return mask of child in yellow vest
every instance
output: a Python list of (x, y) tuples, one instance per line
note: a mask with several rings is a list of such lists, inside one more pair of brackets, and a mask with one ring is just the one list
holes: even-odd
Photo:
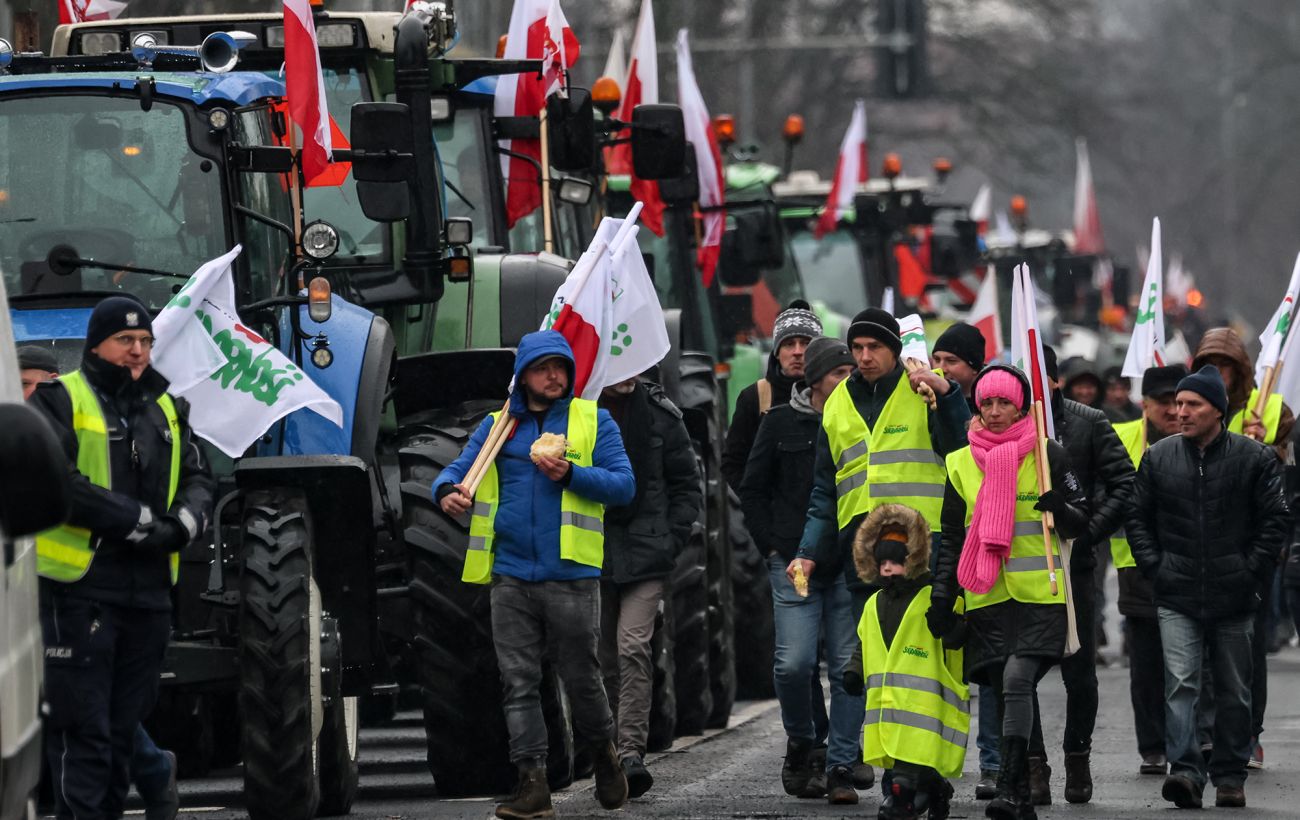
[[(951, 624), (941, 636), (932, 635), (925, 616), (930, 607), (930, 530), (922, 514), (902, 504), (885, 504), (873, 511), (863, 522), (855, 538), (853, 554), (858, 577), (878, 590), (867, 601), (858, 628), (860, 646), (845, 675), (845, 688), (855, 694), (865, 694), (864, 761), (886, 769), (882, 782), (885, 798), (879, 810), (878, 820), (910, 820), (928, 815), (931, 820), (947, 818), (953, 789), (947, 778), (961, 775), (969, 726), (969, 692), (963, 678), (961, 647), (965, 639), (965, 623), (960, 617), (948, 619)], [(960, 600), (954, 609), (961, 614)]]

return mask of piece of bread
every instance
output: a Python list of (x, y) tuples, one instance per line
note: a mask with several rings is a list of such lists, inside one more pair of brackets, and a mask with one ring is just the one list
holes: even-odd
[(557, 459), (564, 459), (567, 446), (567, 441), (564, 436), (553, 433), (542, 433), (534, 442), (530, 449), (530, 457), (534, 463), (538, 463), (539, 459), (545, 457)]

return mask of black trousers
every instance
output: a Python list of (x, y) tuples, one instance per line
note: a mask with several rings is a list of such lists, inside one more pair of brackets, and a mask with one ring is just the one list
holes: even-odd
[(1164, 684), (1164, 667), (1163, 650), (1157, 618), (1128, 617), (1125, 624), (1128, 632), (1130, 664), (1130, 693), (1134, 716), (1134, 722), (1139, 753), (1143, 756), (1165, 753)]
[[(1061, 660), (1060, 668), (1067, 695), (1063, 747), (1066, 753), (1090, 751), (1098, 707), (1098, 683), (1096, 673), (1097, 632), (1094, 626), (1096, 615), (1096, 590), (1092, 569), (1071, 573), (1070, 583), (1075, 607), (1075, 617), (1080, 645), (1078, 652)], [(1037, 697), (1035, 691), (1033, 729), (1029, 745), (1029, 756), (1042, 757), (1046, 756)]]
[(153, 708), (170, 630), (169, 612), (117, 606), (60, 594), (43, 583), (41, 591), (40, 613), (45, 652), (45, 688), (50, 711), (45, 724), (45, 746), (53, 783), (58, 817), (82, 820), (121, 818), (130, 781), (129, 770), (137, 727)]
[(1263, 733), (1263, 725), (1268, 693), (1267, 680), (1267, 649), (1273, 633), (1268, 627), (1271, 622), (1275, 571), (1270, 572), (1267, 581), (1261, 585), (1261, 600), (1255, 615), (1254, 630), (1252, 634), (1253, 672), (1251, 689), (1252, 701), (1252, 735), (1257, 738)]

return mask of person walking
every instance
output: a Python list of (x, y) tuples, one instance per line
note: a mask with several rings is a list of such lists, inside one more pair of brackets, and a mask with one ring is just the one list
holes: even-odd
[[(954, 616), (943, 635), (932, 635), (926, 618), (932, 602), (930, 563), (931, 534), (923, 516), (903, 505), (887, 504), (876, 508), (864, 521), (855, 538), (853, 557), (856, 570), (863, 582), (880, 588), (867, 602), (856, 632), (860, 639), (846, 675), (847, 687), (866, 700), (864, 747), (866, 761), (884, 767), (885, 798), (878, 812), (878, 820), (944, 820), (949, 814), (953, 786), (945, 779), (961, 775), (969, 730), (969, 698), (964, 676), (962, 648), (966, 637), (966, 622)], [(963, 608), (960, 598), (953, 603), (958, 616)]]
[[(775, 637), (774, 683), (787, 740), (781, 776), (784, 792), (796, 797), (819, 798), (826, 795), (825, 759), (857, 759), (858, 730), (862, 716), (861, 704), (845, 692), (841, 673), (853, 648), (852, 602), (839, 564), (832, 562), (819, 566), (799, 588), (786, 577), (786, 569), (797, 550), (812, 489), (815, 451), (824, 405), (831, 392), (853, 371), (854, 361), (845, 343), (821, 335), (810, 342), (805, 355), (804, 383), (797, 383), (787, 404), (775, 407), (762, 419), (740, 488), (742, 508), (758, 549), (767, 557), (773, 597)], [(814, 685), (820, 644), (825, 646), (831, 692), (827, 738), (834, 751), (820, 749), (815, 703), (822, 700), (821, 687)]]
[(1027, 378), (1015, 368), (997, 365), (984, 368), (974, 386), (981, 415), (970, 425), (969, 445), (948, 456), (941, 542), (927, 619), (935, 636), (948, 634), (955, 616), (953, 608), (964, 588), (967, 623), (971, 632), (967, 649), (967, 674), (972, 681), (995, 688), (1002, 721), (999, 770), (995, 797), (987, 804), (986, 816), (1000, 820), (1023, 820), (1036, 817), (1030, 796), (1028, 747), (1034, 719), (1035, 687), (1048, 668), (1065, 654), (1067, 639), (1066, 589), (1051, 590), (1042, 519), (1043, 512), (1053, 514), (1056, 535), (1049, 546), (1056, 566), (1060, 566), (1060, 539), (1078, 538), (1088, 530), (1088, 499), (1070, 469), (1067, 451), (1056, 441), (1046, 443), (1052, 489), (1040, 494), (1037, 478), (1037, 428), (1029, 413), (1031, 392)]
[(1252, 631), (1263, 584), (1270, 579), (1291, 525), (1278, 459), (1269, 447), (1224, 429), (1229, 410), (1228, 395), (1217, 367), (1207, 365), (1178, 382), (1176, 399), (1181, 435), (1168, 437), (1151, 446), (1141, 460), (1126, 531), (1136, 566), (1153, 587), (1164, 654), (1166, 751), (1171, 768), (1162, 788), (1162, 796), (1180, 808), (1200, 808), (1208, 770), (1197, 739), (1196, 717), (1205, 647), (1209, 648), (1215, 683), (1214, 742), (1207, 775), (1216, 788), (1216, 807), (1245, 807), (1244, 785), (1251, 748)]
[[(900, 360), (902, 346), (897, 319), (884, 310), (869, 308), (854, 316), (846, 335), (857, 369), (832, 391), (826, 402), (817, 439), (813, 487), (805, 526), (796, 555), (786, 569), (792, 581), (798, 571), (810, 578), (820, 563), (842, 564), (857, 621), (872, 589), (862, 583), (851, 565), (852, 540), (864, 516), (884, 503), (900, 503), (918, 510), (937, 531), (946, 475), (942, 457), (965, 446), (969, 410), (957, 383), (926, 369), (908, 374)], [(842, 805), (858, 802), (851, 781), (851, 760), (828, 753), (827, 766), (828, 801)], [(933, 408), (915, 391), (925, 384), (936, 396)]]
[[(1117, 569), (1119, 586), (1118, 609), (1124, 617), (1129, 650), (1130, 695), (1134, 714), (1134, 725), (1141, 762), (1139, 772), (1144, 775), (1165, 775), (1167, 771), (1164, 710), (1164, 660), (1153, 590), (1137, 569), (1124, 529), (1120, 529), (1111, 538), (1112, 558)], [(1189, 371), (1183, 364), (1147, 368), (1142, 379), (1142, 419), (1115, 425), (1115, 429), (1135, 469), (1148, 448), (1163, 439), (1178, 434), (1180, 429), (1175, 399), (1177, 384)]]
[(518, 819), (550, 816), (553, 811), (546, 771), (548, 738), (539, 696), (543, 659), (550, 650), (571, 702), (575, 739), (593, 754), (597, 801), (608, 810), (625, 804), (629, 785), (614, 749), (614, 725), (599, 666), (600, 599), (599, 581), (604, 561), (604, 513), (606, 506), (628, 505), (635, 497), (635, 480), (615, 421), (594, 402), (573, 397), (574, 356), (562, 334), (549, 330), (526, 334), (517, 345), (514, 386), (506, 410), (517, 424), (472, 497), (464, 486), (465, 477), (487, 440), (498, 412), (483, 420), (460, 455), (433, 480), (432, 491), (442, 510), (450, 516), (470, 515), (470, 540), (461, 579), (468, 583), (490, 584), (491, 624), (503, 689), (511, 759), (520, 770), (516, 794), (496, 808), (497, 817)]
[(72, 503), (67, 524), (37, 536), (41, 632), (45, 643), (46, 751), (53, 778), (57, 817), (82, 820), (122, 816), (137, 732), (154, 703), (171, 625), (171, 589), (177, 578), (179, 551), (208, 527), (215, 486), (206, 460), (189, 425), (187, 401), (168, 395), (168, 383), (150, 364), (154, 339), (149, 311), (133, 298), (114, 296), (97, 303), (89, 318), (80, 369), (36, 386), (29, 403), (48, 418), (72, 464)]
[(615, 713), (618, 756), (627, 779), (630, 799), (642, 796), (653, 785), (653, 778), (644, 763), (649, 727), (653, 679), (652, 641), (656, 617), (664, 597), (665, 580), (688, 541), (700, 510), (702, 493), (695, 453), (680, 411), (657, 385), (632, 378), (604, 388), (598, 403), (617, 423), (636, 482), (636, 494), (628, 505), (606, 507), (605, 516), (605, 557), (601, 586), (601, 623), (600, 662), (607, 696)]
[[(1067, 693), (1063, 745), (1065, 776), (1064, 796), (1069, 803), (1088, 803), (1093, 789), (1090, 766), (1091, 745), (1099, 701), (1096, 671), (1097, 631), (1091, 627), (1096, 622), (1097, 602), (1094, 578), (1098, 549), (1108, 547), (1110, 536), (1121, 527), (1131, 494), (1135, 470), (1119, 438), (1103, 411), (1062, 397), (1055, 351), (1049, 346), (1043, 346), (1057, 440), (1065, 447), (1072, 471), (1090, 502), (1091, 513), (1086, 530), (1073, 542), (1069, 570), (1080, 648), (1060, 662), (1060, 673)], [(1029, 749), (1029, 761), (1032, 795), (1035, 806), (1051, 804), (1050, 774), (1037, 702), (1035, 698), (1035, 721)]]

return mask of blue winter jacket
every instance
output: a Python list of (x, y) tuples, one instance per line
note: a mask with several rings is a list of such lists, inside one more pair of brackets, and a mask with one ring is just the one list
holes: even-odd
[[(523, 370), (543, 357), (561, 355), (569, 361), (571, 387), (573, 380), (573, 354), (565, 338), (555, 330), (526, 334), (518, 344), (515, 368), (515, 388), (510, 398), (510, 412), (519, 423), (495, 461), (500, 484), (500, 502), (496, 518), (493, 573), (528, 581), (571, 580), (599, 577), (602, 570), (560, 558), (559, 538), (561, 494), (565, 487), (583, 497), (609, 506), (629, 504), (635, 496), (635, 481), (618, 426), (606, 410), (598, 409), (598, 427), (592, 467), (573, 466), (563, 482), (551, 481), (531, 461), (529, 449), (542, 432), (565, 435), (571, 395), (552, 404), (539, 431), (535, 415), (528, 411), (523, 385)], [(431, 487), (436, 500), (442, 485), (461, 483), (490, 432), (491, 417), (484, 419), (458, 458), (441, 472)]]

